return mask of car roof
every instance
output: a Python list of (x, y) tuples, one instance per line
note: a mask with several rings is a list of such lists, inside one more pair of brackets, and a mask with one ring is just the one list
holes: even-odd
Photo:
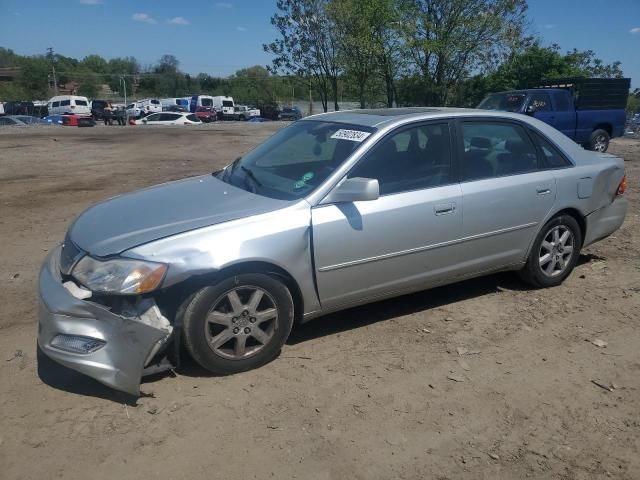
[(462, 117), (484, 117), (514, 119), (523, 121), (523, 115), (509, 112), (461, 108), (437, 107), (404, 107), (402, 108), (368, 109), (349, 110), (319, 114), (307, 117), (302, 120), (318, 120), (359, 125), (370, 127), (379, 128), (421, 120), (429, 120), (441, 118)]

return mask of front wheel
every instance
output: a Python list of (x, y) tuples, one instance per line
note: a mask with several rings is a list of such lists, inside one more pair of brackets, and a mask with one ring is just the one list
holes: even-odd
[(610, 139), (608, 132), (602, 129), (598, 129), (593, 131), (591, 135), (589, 144), (590, 150), (598, 152), (606, 152), (608, 148)]
[(522, 279), (533, 286), (539, 288), (546, 288), (560, 285), (570, 274), (577, 263), (582, 243), (582, 236), (580, 228), (576, 220), (571, 215), (558, 215), (549, 221), (541, 230), (535, 240), (525, 267), (519, 272)]
[(213, 286), (203, 288), (195, 294), (186, 307), (183, 314), (185, 342), (187, 349), (197, 363), (211, 372), (225, 375), (244, 371), (259, 367), (276, 357), (289, 335), (293, 324), (294, 310), (292, 297), (286, 286), (274, 277), (265, 274), (251, 273), (230, 276)]

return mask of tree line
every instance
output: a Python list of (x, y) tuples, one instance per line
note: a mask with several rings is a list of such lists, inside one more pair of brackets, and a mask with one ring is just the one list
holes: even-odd
[(0, 99), (44, 98), (51, 89), (52, 72), (55, 67), (58, 82), (78, 81), (78, 94), (95, 97), (104, 83), (120, 94), (124, 86), (137, 96), (180, 97), (195, 93), (232, 96), (242, 102), (255, 104), (286, 103), (319, 99), (324, 109), (339, 109), (340, 101), (356, 101), (363, 107), (435, 105), (475, 106), (488, 92), (527, 87), (538, 80), (568, 77), (623, 77), (621, 62), (605, 63), (591, 50), (562, 50), (559, 45), (544, 46), (541, 40), (529, 32), (526, 0), (278, 0), (271, 22), (278, 33), (262, 48), (274, 58), (268, 66), (254, 66), (242, 69), (225, 78), (202, 73), (191, 75), (181, 71), (178, 59), (172, 55), (164, 55), (155, 64), (143, 66), (133, 57), (106, 59), (94, 54), (79, 60), (52, 53), (25, 57), (0, 47), (0, 67), (21, 66), (21, 73), (15, 82), (0, 84)]
[(349, 86), (350, 93), (357, 98), (361, 106), (428, 105), (474, 106), (489, 91), (523, 88), (540, 79), (576, 76), (599, 77), (619, 77), (623, 75), (620, 62), (606, 64), (591, 50), (583, 51), (573, 50), (563, 53), (558, 45), (543, 46), (540, 39), (530, 33), (526, 16), (527, 0), (277, 0), (277, 10), (270, 21), (279, 33), (273, 42), (263, 45), (263, 49), (275, 57), (269, 71), (293, 75), (305, 79), (318, 91), (326, 111), (330, 103), (338, 109), (341, 80)]

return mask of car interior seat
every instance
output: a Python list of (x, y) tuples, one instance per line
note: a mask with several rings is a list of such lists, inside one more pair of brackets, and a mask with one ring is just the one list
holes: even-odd
[(492, 145), (490, 139), (485, 137), (472, 137), (470, 141), (470, 149), (464, 152), (464, 177), (468, 180), (492, 177), (494, 173), (494, 168), (492, 164), (487, 158), (491, 150)]
[(506, 153), (502, 153), (497, 156), (498, 165), (496, 174), (500, 175), (507, 175), (532, 171), (536, 168), (536, 156), (525, 142), (519, 139), (510, 139), (505, 142), (505, 147)]

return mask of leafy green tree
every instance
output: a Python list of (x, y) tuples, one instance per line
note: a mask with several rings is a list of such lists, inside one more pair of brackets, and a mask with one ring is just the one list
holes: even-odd
[(102, 57), (98, 55), (93, 54), (85, 57), (79, 62), (79, 67), (98, 74), (104, 74), (108, 73), (108, 62)]
[(401, 0), (401, 25), (405, 46), (417, 71), (421, 74), (424, 85), (424, 100), (427, 104), (446, 105), (451, 88), (472, 72), (501, 63), (501, 59), (506, 58), (522, 37), (525, 27), (526, 0)]
[(338, 99), (338, 79), (342, 72), (342, 65), (339, 59), (339, 47), (336, 28), (328, 11), (328, 0), (276, 0), (277, 12), (271, 17), (271, 23), (279, 31), (279, 37), (269, 44), (262, 45), (265, 51), (274, 55), (270, 70), (274, 73), (280, 72), (308, 79), (320, 95), (324, 111), (327, 111), (329, 94), (333, 100), (335, 110), (339, 110)]

